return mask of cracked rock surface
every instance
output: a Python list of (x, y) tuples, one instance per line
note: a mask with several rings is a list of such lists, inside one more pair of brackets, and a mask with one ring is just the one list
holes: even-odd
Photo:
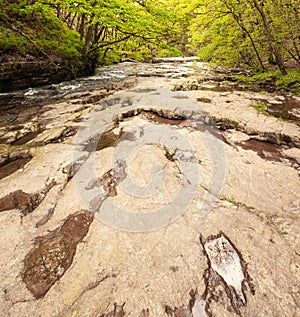
[[(300, 158), (300, 129), (296, 116), (290, 121), (279, 120), (272, 115), (258, 111), (250, 105), (264, 99), (270, 105), (283, 102), (287, 98), (278, 93), (260, 93), (231, 89), (227, 91), (209, 90), (212, 76), (206, 65), (199, 64), (200, 73), (196, 74), (192, 67), (193, 62), (175, 60), (151, 65), (128, 63), (105, 68), (96, 74), (110, 75), (109, 82), (97, 82), (97, 78), (90, 79), (94, 86), (87, 87), (88, 80), (64, 84), (69, 90), (56, 86), (58, 95), (48, 102), (33, 102), (32, 108), (19, 104), (19, 112), (7, 105), (9, 110), (0, 122), (0, 226), (1, 234), (0, 253), (0, 316), (64, 316), (204, 317), (209, 316), (298, 316), (300, 312), (300, 216), (299, 170)], [(297, 96), (289, 96), (297, 106)], [(34, 96), (35, 89), (26, 95)], [(204, 82), (210, 74), (210, 82)]]

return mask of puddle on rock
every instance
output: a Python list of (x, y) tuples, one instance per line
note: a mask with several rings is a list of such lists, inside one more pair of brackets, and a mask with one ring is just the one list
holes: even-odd
[(237, 315), (241, 316), (241, 308), (247, 305), (247, 300), (245, 292), (247, 290), (246, 283), (248, 284), (251, 294), (254, 295), (254, 287), (251, 279), (247, 271), (247, 265), (243, 259), (241, 254), (235, 246), (223, 232), (218, 233), (220, 234), (210, 236), (205, 239), (203, 236), (200, 236), (200, 242), (203, 248), (203, 252), (206, 257), (208, 262), (208, 266), (203, 275), (206, 287), (202, 296), (199, 295), (197, 291), (191, 290), (189, 294), (191, 298), (188, 305), (173, 308), (167, 305), (165, 307), (166, 314), (170, 317), (212, 317), (210, 306), (212, 300), (216, 301), (225, 306), (229, 312), (234, 311)]
[[(254, 295), (254, 285), (252, 284), (252, 280), (247, 271), (247, 265), (238, 249), (234, 245), (224, 233), (220, 232), (219, 234), (211, 236), (205, 239), (202, 235), (200, 238), (204, 253), (208, 261), (208, 267), (203, 276), (206, 284), (206, 288), (203, 296), (208, 304), (212, 300), (219, 301), (225, 303), (228, 310), (233, 310), (237, 315), (241, 315), (241, 308), (247, 305), (246, 289), (246, 283), (248, 284), (251, 294)], [(220, 291), (219, 286), (222, 286), (224, 292)]]
[(295, 159), (284, 154), (281, 147), (267, 142), (260, 141), (253, 139), (251, 139), (246, 141), (236, 143), (234, 144), (241, 147), (245, 150), (251, 150), (255, 152), (262, 158), (269, 161), (278, 162), (287, 162), (287, 161), (293, 166), (298, 166), (298, 162)]
[(119, 183), (125, 179), (127, 175), (125, 171), (126, 165), (125, 161), (118, 161), (116, 167), (112, 169), (107, 172), (99, 179), (99, 183), (100, 185), (103, 189), (106, 197), (112, 197), (117, 196), (117, 192), (116, 188)]
[(13, 151), (9, 156), (4, 162), (0, 164), (0, 179), (2, 179), (12, 174), (18, 170), (23, 168), (32, 158), (32, 155), (28, 152), (20, 153), (16, 153), (16, 155)]
[(0, 166), (0, 179), (2, 179), (12, 174), (18, 170), (23, 168), (31, 159), (33, 157), (30, 157), (26, 158), (19, 158), (15, 160), (7, 162)]
[(93, 215), (87, 211), (79, 211), (79, 212), (72, 214), (66, 218), (62, 226), (59, 227), (45, 236), (36, 238), (35, 245), (27, 255), (24, 261), (24, 269), (22, 273), (22, 278), (28, 289), (35, 298), (41, 298), (47, 293), (54, 283), (58, 281), (72, 264), (78, 243), (81, 242), (88, 232), (89, 227), (93, 220)]
[(289, 96), (284, 96), (284, 101), (281, 103), (276, 104), (272, 104), (268, 103), (267, 106), (267, 111), (272, 115), (278, 118), (280, 118), (286, 120), (292, 121), (300, 125), (300, 101), (297, 99), (293, 97)]
[(119, 139), (119, 135), (111, 131), (107, 131), (102, 134), (98, 142), (96, 147), (96, 151), (99, 151), (106, 148), (111, 147), (115, 147), (117, 144)]
[(40, 129), (37, 131), (30, 132), (19, 138), (13, 142), (12, 141), (11, 145), (16, 146), (24, 145), (25, 144), (32, 140), (44, 131), (44, 129)]
[(141, 111), (140, 116), (144, 119), (149, 120), (147, 121), (161, 124), (175, 125), (179, 125), (185, 122), (186, 120), (186, 118), (180, 116), (180, 117), (169, 118), (161, 115), (153, 111)]
[[(118, 135), (111, 130), (110, 130), (98, 135), (94, 136), (84, 143), (83, 150), (88, 152), (97, 151), (110, 147), (115, 147), (118, 143), (118, 142), (123, 140), (134, 141), (136, 140), (136, 136), (132, 133), (125, 132), (121, 130)], [(136, 111), (123, 112), (121, 119), (119, 117), (114, 123), (116, 128), (120, 122), (131, 120), (133, 116), (138, 116), (143, 119), (153, 123), (164, 124), (175, 126), (183, 125), (189, 121), (185, 118), (181, 116), (176, 116), (174, 113), (174, 118), (169, 118), (154, 111), (150, 110), (137, 109)]]
[(2, 211), (16, 209), (20, 209), (23, 215), (25, 215), (33, 211), (38, 205), (40, 201), (40, 195), (38, 194), (30, 194), (26, 193), (21, 190), (17, 190), (0, 199), (0, 212)]
[(30, 194), (26, 193), (21, 190), (20, 189), (10, 193), (7, 195), (0, 199), (0, 212), (3, 211), (15, 209), (19, 209), (24, 216), (31, 212), (38, 207), (49, 191), (54, 185), (55, 183), (53, 182), (48, 185), (44, 189), (39, 192)]
[(198, 102), (207, 103), (211, 103), (211, 99), (203, 97), (200, 97), (196, 99)]
[(100, 135), (97, 135), (91, 138), (84, 143), (83, 150), (88, 152), (99, 151), (109, 147), (115, 147), (117, 144), (120, 138), (118, 134), (116, 134), (111, 130), (104, 132)]
[(168, 149), (166, 146), (165, 149), (165, 157), (171, 162), (176, 162), (174, 161), (183, 162), (192, 162), (196, 163), (201, 164), (201, 162), (200, 160), (196, 158), (196, 154), (195, 151), (189, 150), (182, 150), (178, 149), (174, 150), (172, 149)]
[(91, 190), (98, 186), (102, 189), (102, 192), (92, 199), (90, 204), (91, 210), (95, 211), (99, 209), (106, 198), (111, 197), (117, 196), (117, 185), (125, 179), (127, 175), (125, 170), (126, 168), (126, 162), (122, 160), (118, 160), (116, 163), (116, 166), (108, 171), (99, 178), (92, 179), (85, 188), (87, 190)]

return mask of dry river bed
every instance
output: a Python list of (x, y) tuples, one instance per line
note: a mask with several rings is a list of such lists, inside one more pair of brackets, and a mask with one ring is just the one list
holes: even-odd
[[(65, 94), (54, 100), (14, 109), (10, 106), (0, 122), (1, 155), (0, 178), (0, 227), (1, 233), (0, 254), (0, 316), (36, 317), (41, 316), (75, 316), (194, 317), (219, 316), (288, 317), (300, 315), (300, 191), (300, 153), (299, 96), (220, 88), (220, 83), (202, 80), (189, 69), (188, 73), (164, 76), (164, 72), (120, 78), (108, 84), (95, 85), (93, 89)], [(269, 113), (260, 111), (250, 105), (264, 103), (270, 108), (282, 108), (287, 99), (294, 101), (293, 109), (284, 110), (292, 115), (288, 120), (279, 119)]]

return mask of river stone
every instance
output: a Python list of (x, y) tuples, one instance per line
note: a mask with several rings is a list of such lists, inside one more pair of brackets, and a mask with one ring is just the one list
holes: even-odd
[[(76, 122), (80, 129), (75, 136), (71, 135), (59, 143), (31, 147), (30, 152), (33, 157), (22, 169), (0, 180), (1, 200), (17, 191), (31, 195), (39, 193), (52, 183), (52, 187), (37, 207), (29, 213), (22, 213), (22, 205), (14, 204), (0, 213), (1, 244), (0, 273), (1, 280), (0, 309), (1, 316), (146, 316), (210, 316), (274, 316), (297, 316), (299, 312), (300, 281), (299, 256), (300, 252), (299, 211), (299, 165), (279, 160), (266, 160), (255, 151), (243, 148), (239, 143), (251, 140), (275, 143), (284, 155), (298, 159), (299, 139), (299, 126), (260, 113), (250, 106), (253, 98), (261, 99), (276, 98), (276, 95), (233, 91), (229, 93), (202, 91), (172, 92), (168, 88), (183, 81), (164, 77), (138, 78), (136, 88), (114, 93), (110, 98), (87, 105), (83, 122)], [(251, 282), (251, 288), (243, 289), (246, 299), (236, 312), (230, 309), (234, 290), (229, 291), (220, 284), (213, 284), (215, 275), (210, 271), (211, 278), (207, 279), (210, 266), (199, 237), (210, 240), (223, 235), (241, 260), (244, 277)], [(80, 98), (76, 98), (76, 106), (68, 108), (68, 98), (61, 103), (51, 103), (47, 126), (47, 142), (59, 134), (59, 129), (70, 125), (76, 111), (82, 112)], [(148, 226), (122, 229), (122, 225), (147, 217), (152, 211), (156, 215)], [(106, 131), (113, 137), (108, 143), (89, 142)], [(87, 212), (91, 199), (99, 197), (100, 189), (104, 189), (103, 199)], [(224, 133), (219, 133), (206, 123), (213, 122), (212, 117)], [(126, 164), (118, 171), (117, 159), (126, 159)], [(115, 217), (119, 209), (129, 212), (122, 217)], [(186, 194), (175, 199), (177, 193), (187, 188)], [(209, 98), (211, 103), (196, 102), (200, 98)], [(79, 214), (86, 220), (78, 223), (74, 220)], [(85, 178), (91, 182), (83, 193)], [(127, 71), (136, 65), (123, 65)], [(45, 277), (42, 271), (43, 267), (49, 268)], [(161, 74), (161, 67), (152, 72)], [(85, 148), (85, 144), (92, 144), (92, 148)], [(159, 219), (164, 219), (165, 224), (161, 225)], [(172, 214), (178, 208), (180, 214)], [(211, 205), (206, 204), (208, 197)]]

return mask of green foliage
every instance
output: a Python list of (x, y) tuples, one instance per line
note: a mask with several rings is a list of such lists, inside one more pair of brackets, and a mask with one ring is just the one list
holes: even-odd
[(229, 196), (221, 195), (220, 198), (220, 200), (224, 201), (228, 201), (229, 202), (237, 207), (239, 207), (244, 208), (250, 210), (254, 208), (248, 206), (244, 203), (237, 200), (234, 196), (230, 196), (229, 198)]
[(0, 0), (4, 4), (1, 8), (0, 30), (3, 35), (0, 40), (0, 53), (5, 54), (15, 53), (23, 55), (28, 54), (36, 56), (48, 56), (55, 55), (79, 64), (88, 61), (94, 67), (99, 59), (99, 63), (114, 63), (127, 58), (132, 58), (138, 60), (149, 60), (155, 56), (169, 56), (180, 55), (180, 51), (173, 46), (180, 41), (177, 35), (180, 28), (180, 19), (178, 14), (172, 10), (166, 9), (164, 1), (154, 1), (150, 0), (138, 2), (129, 0), (110, 0), (106, 1), (100, 0), (91, 1), (87, 0), (39, 0), (29, 3), (25, 0), (12, 3), (8, 0)]
[(258, 103), (255, 103), (251, 104), (251, 107), (253, 107), (260, 111), (265, 112), (267, 112), (267, 106), (264, 104)]
[(30, 48), (28, 44), (28, 41), (22, 36), (18, 34), (15, 34), (12, 30), (5, 28), (4, 27), (0, 25), (0, 32), (2, 35), (0, 38), (0, 54), (8, 53), (14, 53), (19, 52), (23, 55), (25, 55), (28, 50), (30, 50)]
[[(150, 60), (154, 57), (177, 56), (198, 54), (201, 59), (210, 63), (233, 67), (250, 68), (261, 72), (266, 70), (270, 64), (277, 64), (283, 74), (285, 65), (292, 64), (300, 65), (300, 22), (299, 17), (300, 3), (296, 0), (187, 0), (65, 0), (36, 0), (32, 1), (22, 0), (0, 0), (0, 53), (5, 54), (15, 53), (24, 55), (29, 54), (36, 56), (58, 56), (70, 63), (80, 65), (87, 68), (87, 73), (97, 65), (115, 63), (129, 58), (141, 61)], [(279, 88), (293, 90), (299, 89), (299, 81), (290, 73), (284, 77), (277, 74), (253, 76), (249, 81), (262, 80), (273, 81)]]
[(183, 55), (181, 51), (175, 47), (173, 47), (165, 43), (163, 43), (160, 45), (160, 49), (157, 55), (158, 58), (167, 57), (179, 57)]
[(285, 66), (292, 63), (300, 66), (300, 21), (299, 17), (300, 7), (300, 2), (295, 0), (268, 0), (264, 1), (256, 0), (194, 0), (187, 2), (187, 0), (177, 0), (180, 4), (177, 5), (177, 9), (184, 13), (188, 17), (189, 21), (188, 25), (189, 41), (188, 46), (190, 50), (197, 51), (200, 58), (211, 63), (234, 67), (244, 67), (255, 69), (264, 70), (271, 64), (277, 64), (283, 75)]
[(257, 73), (250, 76), (235, 75), (234, 77), (239, 81), (251, 86), (252, 85), (269, 85), (274, 86), (277, 90), (288, 91), (292, 92), (296, 94), (300, 95), (300, 69), (292, 69), (288, 70), (288, 74), (284, 76), (281, 74), (279, 70), (275, 70), (271, 71)]
[(14, 53), (24, 55), (29, 54), (37, 57), (47, 55), (56, 55), (60, 56), (64, 59), (79, 59), (81, 55), (80, 51), (82, 47), (78, 33), (70, 29), (58, 18), (50, 7), (40, 4), (37, 2), (33, 5), (26, 6), (25, 2), (19, 1), (17, 5), (12, 6), (8, 0), (2, 0), (7, 6), (1, 10), (4, 12), (2, 16), (4, 21), (0, 25), (0, 30), (3, 35), (0, 39), (0, 54), (9, 54)]
[(298, 69), (294, 69), (296, 70), (290, 70), (286, 76), (278, 76), (275, 81), (275, 84), (279, 89), (293, 92), (300, 95), (300, 70)]

